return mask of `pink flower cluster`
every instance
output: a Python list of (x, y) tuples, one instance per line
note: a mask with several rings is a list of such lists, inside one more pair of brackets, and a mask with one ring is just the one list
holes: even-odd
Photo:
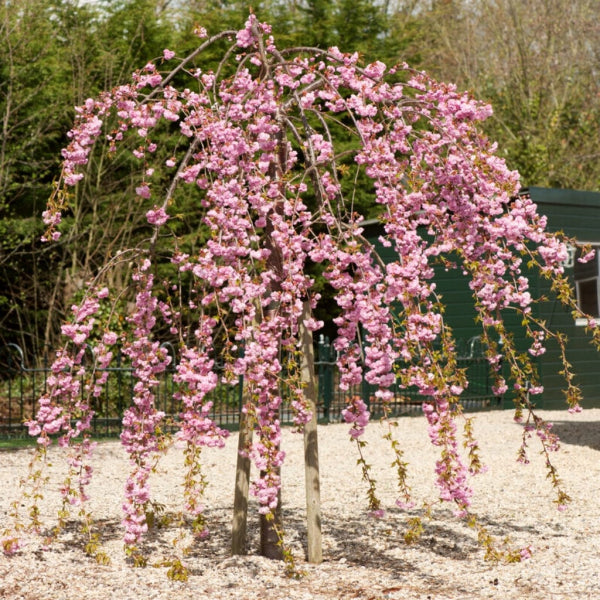
[(125, 544), (132, 546), (138, 542), (147, 529), (146, 518), (146, 508), (150, 497), (149, 478), (156, 455), (160, 452), (160, 438), (157, 433), (165, 415), (155, 407), (155, 390), (159, 383), (158, 377), (169, 365), (171, 358), (166, 350), (156, 341), (152, 339), (152, 332), (156, 322), (159, 302), (153, 293), (154, 278), (148, 271), (150, 267), (150, 261), (146, 259), (132, 277), (137, 285), (136, 303), (134, 312), (128, 319), (134, 329), (132, 341), (123, 348), (123, 353), (131, 359), (135, 379), (133, 405), (125, 411), (122, 422), (121, 442), (130, 457), (133, 468), (125, 487), (125, 499), (123, 504), (125, 535)]
[(370, 414), (364, 401), (358, 397), (353, 398), (348, 407), (341, 412), (345, 422), (352, 424), (352, 428), (350, 430), (350, 436), (356, 439), (363, 434), (369, 421)]
[(51, 444), (52, 436), (58, 436), (58, 445), (65, 449), (68, 468), (67, 474), (59, 488), (63, 501), (63, 515), (60, 520), (64, 522), (71, 506), (79, 506), (79, 516), (87, 514), (83, 506), (88, 499), (87, 489), (91, 481), (93, 470), (90, 463), (96, 443), (91, 441), (89, 434), (94, 413), (92, 406), (93, 398), (99, 395), (108, 375), (107, 368), (112, 358), (110, 333), (105, 334), (105, 342), (100, 342), (95, 346), (92, 367), (87, 367), (84, 358), (90, 347), (90, 338), (98, 323), (96, 318), (102, 302), (108, 297), (108, 289), (91, 287), (81, 303), (72, 307), (72, 320), (63, 326), (61, 331), (68, 341), (65, 347), (58, 351), (51, 368), (52, 373), (47, 379), (48, 390), (39, 400), (39, 406), (35, 418), (27, 423), (30, 435), (37, 436), (39, 448), (44, 449)]

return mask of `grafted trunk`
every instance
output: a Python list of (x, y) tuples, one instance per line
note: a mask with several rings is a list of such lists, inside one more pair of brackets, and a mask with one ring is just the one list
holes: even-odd
[(282, 530), (282, 510), (281, 493), (279, 491), (277, 507), (268, 515), (260, 514), (260, 554), (265, 557), (274, 560), (283, 560), (283, 549), (278, 532)]

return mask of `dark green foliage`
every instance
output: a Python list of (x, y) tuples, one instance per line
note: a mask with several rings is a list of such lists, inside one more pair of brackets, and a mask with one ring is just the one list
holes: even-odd
[[(172, 33), (172, 26), (162, 18), (155, 2), (147, 0), (97, 3), (84, 5), (62, 0), (23, 0), (17, 3), (3, 3), (0, 7), (0, 230), (0, 343), (17, 342), (32, 356), (41, 355), (43, 345), (54, 346), (59, 325), (77, 290), (83, 288), (86, 277), (101, 266), (123, 235), (132, 235), (127, 226), (135, 228), (135, 221), (125, 200), (133, 182), (126, 160), (107, 161), (106, 153), (98, 152), (88, 168), (90, 177), (73, 198), (69, 219), (77, 223), (68, 238), (55, 246), (43, 245), (39, 240), (43, 230), (41, 214), (60, 170), (61, 148), (68, 144), (66, 134), (73, 121), (75, 105), (105, 89), (128, 80), (133, 70), (161, 53)], [(104, 177), (102, 190), (95, 185), (96, 177), (109, 170), (111, 177)]]

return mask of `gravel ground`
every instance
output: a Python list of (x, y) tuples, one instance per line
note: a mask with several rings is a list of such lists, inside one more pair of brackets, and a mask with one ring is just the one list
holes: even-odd
[[(541, 412), (554, 426), (563, 443), (554, 460), (572, 502), (567, 512), (557, 512), (537, 444), (532, 440), (530, 465), (524, 466), (515, 461), (522, 429), (507, 412), (477, 413), (474, 427), (482, 445), (482, 457), (490, 470), (474, 479), (474, 510), (491, 532), (503, 539), (507, 535), (516, 546), (532, 545), (533, 557), (516, 565), (485, 562), (474, 531), (454, 517), (450, 508), (436, 506), (420, 540), (409, 547), (402, 542), (407, 518), (422, 513), (420, 509), (404, 512), (396, 508), (391, 454), (380, 424), (372, 424), (366, 434), (367, 452), (387, 514), (382, 520), (367, 517), (364, 483), (356, 466), (356, 449), (348, 440), (346, 424), (328, 425), (319, 429), (324, 562), (319, 566), (305, 563), (304, 495), (301, 436), (285, 431), (282, 444), (288, 455), (282, 474), (284, 481), (284, 517), (288, 540), (303, 578), (287, 578), (281, 564), (257, 556), (258, 528), (256, 505), (251, 503), (248, 557), (229, 557), (231, 515), (237, 435), (232, 435), (223, 450), (207, 450), (204, 455), (208, 480), (206, 511), (212, 535), (196, 544), (186, 560), (190, 573), (187, 583), (168, 580), (165, 567), (132, 568), (124, 555), (121, 542), (120, 503), (128, 464), (117, 442), (102, 442), (95, 452), (96, 472), (90, 489), (92, 510), (100, 526), (103, 548), (112, 560), (106, 567), (83, 555), (81, 538), (74, 527), (45, 549), (39, 540), (33, 540), (15, 557), (0, 556), (0, 598), (29, 600), (169, 598), (222, 600), (381, 599), (463, 600), (482, 599), (600, 599), (600, 408), (573, 415), (563, 412)], [(404, 417), (396, 430), (410, 465), (410, 483), (418, 506), (435, 496), (433, 469), (436, 453), (428, 443), (424, 417)], [(10, 503), (18, 497), (17, 483), (25, 473), (31, 450), (0, 452), (0, 531), (4, 527)], [(180, 451), (172, 449), (163, 461), (153, 482), (154, 498), (172, 512), (178, 509)], [(172, 552), (173, 528), (151, 531), (144, 548), (152, 563), (158, 563)], [(57, 456), (41, 515), (52, 524), (58, 501), (57, 489), (62, 463)]]

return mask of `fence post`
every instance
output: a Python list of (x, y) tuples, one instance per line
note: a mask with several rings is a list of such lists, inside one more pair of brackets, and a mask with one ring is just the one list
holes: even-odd
[(362, 378), (360, 387), (361, 391), (361, 397), (367, 408), (370, 409), (370, 388), (369, 384), (364, 377), (364, 373)]

